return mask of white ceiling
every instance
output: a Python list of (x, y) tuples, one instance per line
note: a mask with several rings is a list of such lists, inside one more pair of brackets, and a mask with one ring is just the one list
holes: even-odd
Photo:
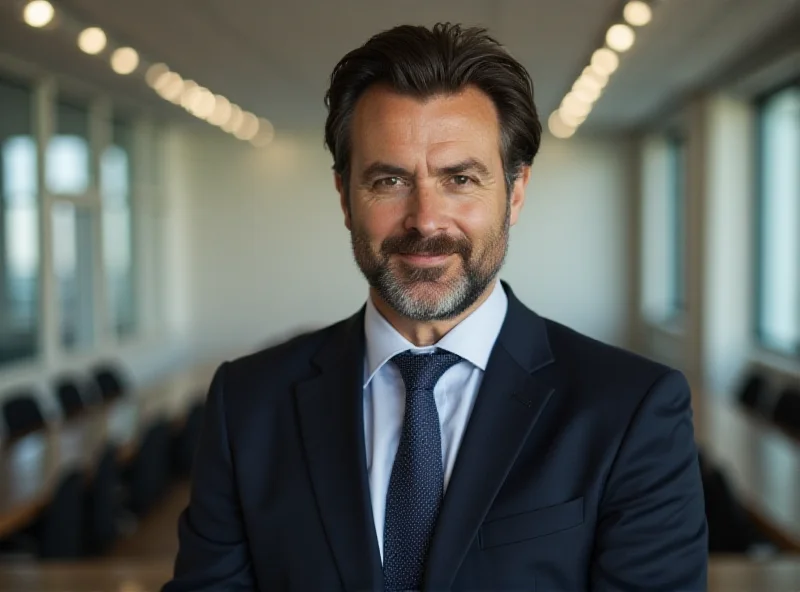
[[(300, 0), (282, 1), (266, 0), (52, 0), (83, 21), (101, 26), (114, 38), (137, 48), (149, 61), (164, 61), (185, 77), (191, 78), (275, 123), (277, 127), (307, 127), (319, 130), (326, 115), (322, 101), (330, 72), (340, 57), (375, 33), (400, 23), (431, 24), (441, 19), (485, 26), (529, 69), (534, 81), (537, 104), (544, 119), (553, 110), (601, 42), (605, 30), (623, 6), (620, 0)], [(800, 0), (657, 0), (653, 24), (641, 29), (634, 48), (623, 56), (622, 63), (584, 127), (598, 129), (628, 127), (650, 116), (677, 95), (700, 84), (717, 68), (799, 10)], [(153, 94), (140, 79), (123, 79), (113, 74), (101, 60), (80, 54), (72, 40), (56, 31), (36, 31), (22, 25), (15, 16), (17, 0), (0, 0), (0, 49), (141, 100), (155, 100)]]

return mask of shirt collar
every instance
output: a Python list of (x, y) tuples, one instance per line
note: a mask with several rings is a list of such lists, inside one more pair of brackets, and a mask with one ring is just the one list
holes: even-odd
[(419, 353), (439, 348), (455, 353), (481, 370), (485, 371), (488, 360), (505, 318), (508, 306), (508, 299), (499, 281), (496, 281), (491, 294), (479, 307), (450, 331), (434, 346), (417, 347), (401, 335), (375, 308), (372, 298), (368, 298), (365, 313), (366, 359), (364, 387), (368, 384), (377, 371), (396, 354), (409, 350)]

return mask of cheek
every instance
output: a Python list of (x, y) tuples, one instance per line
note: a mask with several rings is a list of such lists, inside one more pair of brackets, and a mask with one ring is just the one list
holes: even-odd
[(353, 222), (360, 228), (369, 235), (370, 239), (378, 244), (384, 239), (402, 232), (404, 216), (403, 212), (396, 207), (392, 207), (388, 204), (379, 204), (362, 205), (353, 210)]
[(459, 227), (462, 233), (463, 233), (474, 242), (479, 242), (488, 234), (495, 231), (502, 222), (505, 214), (504, 206), (499, 207), (492, 203), (482, 202), (475, 202), (477, 203), (466, 204), (459, 209), (457, 221)]

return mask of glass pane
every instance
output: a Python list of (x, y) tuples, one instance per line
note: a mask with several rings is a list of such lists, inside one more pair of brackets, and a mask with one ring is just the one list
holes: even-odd
[(56, 129), (47, 147), (46, 162), (46, 181), (48, 190), (54, 194), (79, 196), (85, 194), (89, 188), (90, 178), (89, 119), (88, 108), (61, 101), (56, 104)]
[(669, 274), (671, 314), (677, 314), (685, 309), (685, 275), (686, 271), (685, 252), (686, 235), (685, 230), (686, 200), (685, 181), (686, 157), (685, 141), (679, 138), (672, 138), (669, 142), (668, 156), (669, 160), (668, 194), (670, 201), (669, 213), (671, 218), (668, 222), (670, 226), (670, 246), (672, 262), (671, 269), (667, 270)]
[(115, 120), (112, 130), (112, 141), (101, 156), (101, 194), (103, 202), (103, 252), (107, 294), (112, 326), (118, 336), (130, 335), (135, 329), (135, 293), (131, 203), (131, 172), (132, 132), (131, 125), (127, 121)]
[(761, 197), (760, 260), (761, 292), (759, 316), (759, 334), (765, 346), (791, 353), (800, 352), (800, 88), (793, 87), (776, 94), (765, 104), (762, 112)]
[(0, 365), (12, 361), (35, 357), (37, 351), (39, 312), (39, 290), (40, 272), (38, 214), (38, 199), (36, 144), (33, 136), (30, 89), (0, 79), (0, 192)]
[(91, 345), (94, 340), (93, 296), (92, 229), (91, 210), (66, 202), (56, 202), (53, 207), (53, 233), (54, 267), (57, 285), (61, 328), (60, 332), (62, 345), (68, 349), (84, 348)]

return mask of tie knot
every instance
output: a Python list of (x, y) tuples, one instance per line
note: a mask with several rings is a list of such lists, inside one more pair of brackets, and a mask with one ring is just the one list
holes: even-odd
[(430, 353), (414, 354), (408, 351), (395, 355), (391, 360), (398, 368), (402, 376), (407, 392), (426, 390), (432, 391), (440, 378), (448, 369), (462, 360), (459, 355), (443, 350), (436, 350)]

